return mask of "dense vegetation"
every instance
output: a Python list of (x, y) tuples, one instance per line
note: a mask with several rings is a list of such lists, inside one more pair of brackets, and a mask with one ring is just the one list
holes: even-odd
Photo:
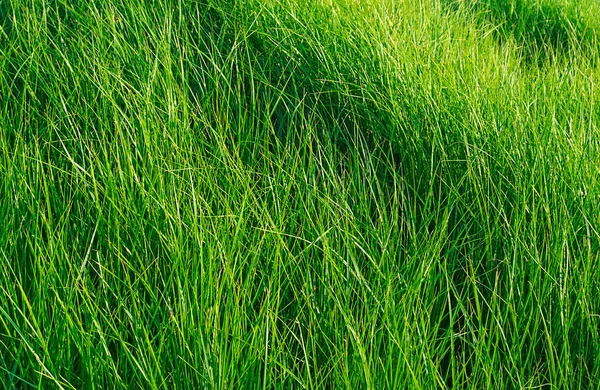
[(0, 0), (0, 388), (349, 388), (600, 388), (600, 69), (600, 5), (594, 0), (89, 0)]

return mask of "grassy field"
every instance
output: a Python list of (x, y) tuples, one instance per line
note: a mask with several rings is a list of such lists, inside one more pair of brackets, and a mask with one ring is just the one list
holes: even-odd
[(435, 389), (600, 388), (600, 2), (591, 0), (0, 0), (0, 388), (89, 389)]

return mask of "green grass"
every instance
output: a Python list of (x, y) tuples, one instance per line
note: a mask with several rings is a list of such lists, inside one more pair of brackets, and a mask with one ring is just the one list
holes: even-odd
[(444, 388), (600, 388), (600, 206), (599, 5), (597, 1), (321, 0), (88, 0), (0, 0), (0, 388), (188, 388), (192, 389), (281, 388), (415, 389)]

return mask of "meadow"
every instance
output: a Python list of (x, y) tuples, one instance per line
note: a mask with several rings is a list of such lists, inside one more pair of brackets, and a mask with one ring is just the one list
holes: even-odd
[(600, 1), (587, 0), (0, 0), (0, 387), (58, 389), (553, 389), (600, 388), (600, 100)]

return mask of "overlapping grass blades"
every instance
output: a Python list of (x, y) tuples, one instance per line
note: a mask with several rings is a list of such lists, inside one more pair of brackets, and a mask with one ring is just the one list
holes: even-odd
[[(448, 12), (447, 2), (427, 1), (123, 1), (29, 1), (0, 3), (3, 17), (0, 53), (0, 218), (0, 379), (3, 387), (124, 388), (368, 388), (597, 387), (599, 375), (599, 201), (597, 77), (594, 50), (578, 52), (588, 41), (567, 6), (545, 8), (536, 3), (477, 2), (488, 24), (466, 12)], [(542, 58), (548, 52), (557, 57), (523, 67), (523, 57)], [(592, 20), (587, 5), (576, 12), (580, 21)]]
[(588, 15), (594, 15), (598, 6), (588, 2), (578, 2), (558, 0), (495, 0), (457, 1), (451, 0), (443, 2), (453, 10), (463, 9), (472, 13), (482, 22), (489, 23), (495, 30), (495, 34), (501, 44), (508, 41), (513, 40), (518, 46), (519, 53), (528, 64), (541, 65), (549, 61), (554, 61), (556, 57), (579, 58), (595, 61), (599, 47), (597, 18)]

